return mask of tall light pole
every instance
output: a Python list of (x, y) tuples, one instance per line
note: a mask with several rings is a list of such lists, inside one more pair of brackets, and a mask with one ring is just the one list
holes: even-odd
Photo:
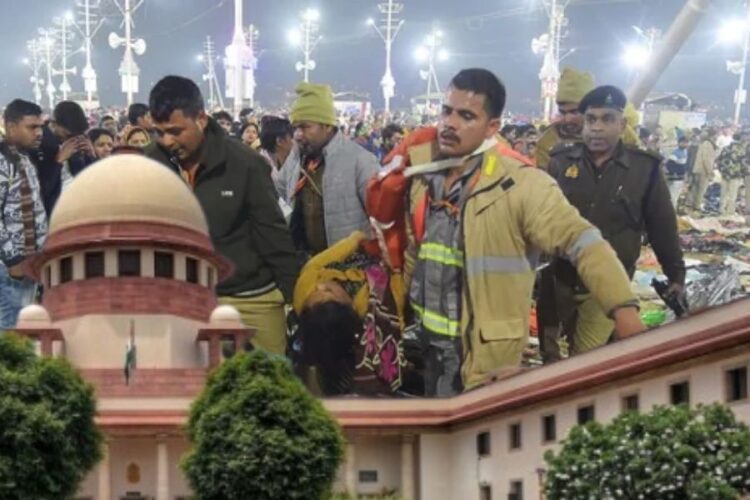
[(50, 112), (54, 108), (55, 102), (55, 97), (56, 89), (53, 82), (52, 77), (54, 69), (52, 68), (53, 55), (55, 51), (55, 43), (53, 33), (47, 29), (39, 28), (39, 35), (40, 33), (44, 52), (44, 65), (46, 69), (46, 82), (47, 84), (45, 88), (48, 100), (48, 105)]
[(43, 55), (45, 51), (43, 43), (39, 38), (36, 38), (27, 42), (27, 49), (29, 57), (24, 59), (24, 63), (28, 65), (32, 70), (32, 74), (30, 81), (33, 85), (33, 90), (34, 100), (37, 104), (41, 104), (42, 100), (42, 92), (41, 85), (45, 82), (41, 77), (41, 71), (43, 64)]
[(257, 43), (259, 39), (260, 33), (254, 24), (250, 24), (247, 29), (245, 35), (247, 40), (249, 52), (249, 63), (245, 70), (246, 88), (246, 94), (249, 100), (250, 107), (254, 107), (255, 105), (254, 95), (256, 86), (255, 73), (257, 66), (257, 59), (256, 55)]
[(543, 117), (546, 122), (550, 121), (553, 113), (560, 74), (559, 66), (561, 59), (560, 54), (563, 29), (567, 24), (565, 16), (565, 10), (571, 0), (542, 0), (549, 20), (548, 32), (532, 41), (532, 50), (536, 53), (544, 53), (543, 64), (539, 74), (541, 82), (541, 94), (543, 102)]
[[(747, 96), (747, 92), (745, 88), (745, 81), (747, 69), (748, 59), (750, 48), (750, 27), (746, 27), (745, 32), (743, 48), (743, 53), (741, 63), (741, 72), (739, 76), (738, 88), (735, 95), (735, 101), (734, 124), (739, 126), (740, 122), (741, 112), (743, 104), (745, 104)], [(750, 2), (748, 2), (749, 10), (750, 8)], [(748, 17), (750, 20), (750, 11)]]
[(216, 54), (214, 44), (210, 36), (207, 36), (204, 45), (204, 50), (203, 54), (199, 56), (199, 60), (205, 64), (206, 73), (202, 76), (204, 81), (208, 82), (209, 92), (209, 98), (208, 100), (209, 108), (214, 109), (218, 103), (220, 108), (224, 107), (221, 89), (215, 69)]
[(133, 6), (132, 0), (124, 0), (124, 6), (117, 0), (112, 0), (120, 11), (124, 18), (125, 32), (125, 38), (118, 36), (115, 32), (110, 33), (108, 40), (111, 48), (115, 49), (121, 46), (125, 46), (124, 56), (118, 71), (121, 77), (121, 91), (127, 95), (127, 105), (133, 104), (133, 94), (138, 92), (138, 79), (140, 70), (134, 60), (133, 54), (142, 55), (146, 50), (146, 42), (142, 39), (132, 39), (133, 17), (136, 10), (142, 5), (144, 0), (137, 0)]
[(303, 62), (296, 62), (296, 70), (303, 73), (303, 80), (309, 83), (309, 72), (316, 68), (316, 63), (311, 57), (313, 51), (322, 38), (319, 34), (319, 23), (320, 15), (319, 11), (312, 9), (307, 9), (301, 13), (302, 21), (299, 30), (290, 32), (288, 36), (291, 43), (301, 47), (304, 57)]
[(84, 89), (87, 95), (87, 107), (90, 109), (94, 107), (94, 94), (97, 93), (97, 76), (92, 64), (92, 43), (93, 39), (103, 25), (104, 21), (98, 14), (99, 9), (101, 4), (101, 0), (77, 0), (76, 5), (78, 9), (78, 15), (76, 24), (74, 25), (84, 40), (83, 49), (85, 56), (86, 62), (81, 74), (84, 80)]
[(403, 4), (395, 2), (394, 0), (389, 0), (385, 3), (378, 4), (378, 7), (383, 17), (383, 23), (380, 28), (373, 19), (368, 19), (368, 24), (374, 28), (385, 44), (386, 60), (385, 69), (385, 73), (381, 81), (385, 105), (385, 112), (390, 114), (390, 100), (395, 96), (395, 81), (392, 74), (391, 67), (391, 55), (392, 45), (405, 20), (398, 20), (397, 17), (403, 11)]
[(741, 20), (735, 20), (728, 23), (723, 28), (722, 38), (726, 41), (738, 41), (737, 38), (742, 37), (742, 59), (739, 61), (731, 61), (727, 62), (727, 70), (739, 76), (737, 91), (735, 91), (734, 100), (735, 107), (734, 112), (734, 125), (740, 125), (742, 106), (746, 103), (747, 97), (747, 91), (745, 87), (748, 59), (750, 52), (750, 0), (745, 3), (747, 11), (745, 17)]
[(67, 12), (59, 18), (55, 18), (55, 24), (60, 26), (57, 35), (60, 39), (59, 43), (61, 64), (61, 70), (53, 70), (53, 74), (57, 74), (62, 76), (62, 81), (60, 85), (63, 100), (67, 100), (69, 94), (72, 90), (68, 79), (68, 75), (77, 73), (76, 67), (68, 68), (69, 46), (72, 34), (69, 29), (74, 20), (72, 12)]
[(427, 63), (427, 70), (420, 70), (420, 75), (427, 83), (427, 87), (425, 99), (426, 110), (429, 111), (432, 105), (432, 94), (440, 92), (440, 87), (436, 71), (435, 62), (447, 60), (449, 56), (447, 51), (441, 48), (443, 40), (443, 32), (434, 27), (432, 31), (426, 38), (424, 44), (416, 50), (415, 56), (418, 61)]
[(232, 42), (225, 50), (226, 57), (225, 61), (226, 75), (226, 97), (233, 99), (233, 113), (235, 117), (238, 117), (243, 107), (246, 96), (246, 87), (247, 75), (246, 70), (252, 63), (252, 55), (248, 46), (243, 28), (243, 9), (242, 0), (235, 0), (234, 5), (234, 30)]

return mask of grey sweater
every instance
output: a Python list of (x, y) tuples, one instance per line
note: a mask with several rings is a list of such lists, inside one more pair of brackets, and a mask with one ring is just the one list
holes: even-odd
[[(366, 189), (368, 181), (380, 168), (375, 156), (354, 142), (346, 138), (341, 132), (337, 132), (323, 151), (325, 166), (323, 177), (323, 197), (326, 237), (329, 247), (348, 237), (353, 231), (369, 232), (369, 219), (365, 211)], [(283, 165), (276, 180), (276, 187), (282, 200), (294, 208), (294, 188), (300, 176), (301, 160), (299, 150), (295, 147)]]

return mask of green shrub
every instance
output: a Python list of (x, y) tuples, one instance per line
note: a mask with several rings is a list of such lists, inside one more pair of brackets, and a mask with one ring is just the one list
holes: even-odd
[(545, 456), (548, 466), (545, 490), (549, 499), (658, 499), (662, 500), (679, 499), (714, 500), (735, 499), (744, 493), (750, 492), (750, 431), (746, 425), (737, 421), (729, 409), (718, 404), (690, 409), (684, 406), (672, 407), (658, 407), (649, 413), (626, 412), (607, 425), (591, 422), (573, 429), (557, 455), (549, 451)]
[(31, 343), (12, 334), (0, 334), (0, 498), (7, 500), (50, 499), (69, 498), (76, 493), (86, 475), (100, 459), (102, 437), (95, 424), (96, 405), (92, 387), (86, 383), (67, 361), (61, 359), (39, 358), (35, 354)]
[(194, 449), (184, 458), (182, 466), (197, 497), (202, 500), (320, 499), (328, 496), (343, 454), (343, 440), (338, 426), (319, 401), (311, 396), (295, 376), (287, 360), (257, 351), (236, 355), (221, 366), (211, 375), (203, 392), (193, 405), (188, 424), (188, 434)]

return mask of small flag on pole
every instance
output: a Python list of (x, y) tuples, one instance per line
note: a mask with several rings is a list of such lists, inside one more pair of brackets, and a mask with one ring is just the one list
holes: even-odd
[(130, 337), (127, 343), (126, 348), (124, 372), (126, 385), (129, 385), (130, 378), (136, 367), (136, 351), (135, 338), (134, 321), (131, 319), (130, 326)]

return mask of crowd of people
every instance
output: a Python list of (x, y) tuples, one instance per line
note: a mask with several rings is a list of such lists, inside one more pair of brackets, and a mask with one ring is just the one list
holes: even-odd
[(85, 113), (76, 102), (60, 102), (47, 118), (38, 105), (17, 98), (5, 107), (0, 159), (0, 330), (13, 328), (20, 309), (38, 299), (44, 291), (24, 274), (23, 262), (43, 247), (49, 218), (62, 191), (88, 166), (113, 154), (142, 154), (173, 170), (191, 188), (204, 210), (216, 250), (235, 264), (234, 274), (215, 288), (220, 302), (234, 306), (254, 333), (252, 347), (290, 358), (310, 389), (321, 395), (357, 394), (449, 396), (491, 381), (521, 367), (534, 303), (542, 358), (546, 364), (645, 331), (630, 283), (644, 242), (650, 245), (669, 282), (664, 297), (678, 302), (685, 293), (685, 267), (677, 226), (677, 212), (703, 213), (707, 188), (721, 175), (720, 213), (734, 214), (741, 185), (750, 188), (750, 133), (722, 128), (676, 129), (670, 138), (659, 129), (639, 132), (637, 115), (620, 88), (594, 85), (593, 76), (568, 68), (563, 72), (557, 96), (558, 119), (547, 126), (503, 121), (507, 90), (495, 74), (483, 69), (465, 69), (453, 77), (435, 120), (402, 114), (348, 117), (337, 112), (329, 86), (301, 82), (291, 109), (273, 114), (247, 108), (236, 117), (224, 110), (207, 110), (198, 86), (188, 78), (167, 75), (151, 89), (148, 104), (133, 104), (126, 111)]

